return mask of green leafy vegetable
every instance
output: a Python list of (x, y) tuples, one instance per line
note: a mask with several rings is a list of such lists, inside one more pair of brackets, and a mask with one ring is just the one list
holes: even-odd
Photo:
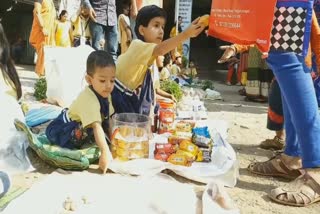
[(181, 99), (183, 95), (183, 93), (179, 84), (174, 81), (170, 80), (165, 80), (167, 81), (162, 81), (161, 84), (160, 88), (164, 91), (173, 95), (174, 95), (174, 96), (177, 100), (177, 101), (181, 100)]
[(46, 95), (47, 87), (46, 79), (45, 78), (41, 78), (39, 79), (38, 79), (34, 86), (34, 95), (37, 100), (41, 100), (46, 99)]
[(214, 88), (213, 82), (209, 80), (204, 80), (202, 83), (202, 89), (205, 90), (209, 88), (209, 89), (213, 90)]

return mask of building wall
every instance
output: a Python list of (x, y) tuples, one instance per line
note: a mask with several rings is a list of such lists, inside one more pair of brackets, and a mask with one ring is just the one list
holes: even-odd
[(29, 36), (32, 24), (32, 14), (24, 13), (12, 13), (8, 16), (7, 16), (3, 23), (4, 23), (4, 28), (6, 32), (8, 39), (11, 44), (16, 40), (18, 36), (21, 36), (22, 38), (25, 42), (25, 47), (23, 55), (21, 61), (21, 63), (29, 64), (33, 64), (34, 58), (34, 51), (33, 47), (29, 44), (28, 39), (29, 41)]
[[(5, 31), (7, 35), (9, 42), (12, 43), (16, 40), (18, 36), (21, 36), (25, 42), (25, 47), (23, 55), (20, 63), (29, 64), (34, 64), (34, 55), (35, 51), (33, 47), (29, 44), (29, 37), (32, 25), (33, 17), (32, 11), (33, 11), (34, 0), (17, 0), (17, 5), (11, 0), (1, 0), (0, 10), (2, 19), (2, 23)], [(59, 5), (61, 0), (53, 0), (57, 9)], [(9, 5), (13, 5), (12, 11), (7, 11), (5, 10), (11, 6)]]
[[(191, 39), (191, 54), (190, 58), (194, 59), (199, 67), (204, 71), (208, 73), (207, 76), (214, 75), (215, 70), (223, 70), (227, 69), (225, 64), (217, 64), (218, 59), (222, 56), (223, 52), (218, 47), (222, 45), (228, 44), (227, 42), (211, 37), (207, 37), (203, 32), (195, 39)], [(194, 0), (193, 2), (192, 17), (192, 21), (196, 18), (205, 14), (210, 14), (212, 0)]]
[[(214, 75), (212, 72), (223, 69), (223, 70), (227, 69), (225, 64), (218, 64), (217, 61), (223, 53), (219, 48), (219, 46), (224, 45), (228, 43), (212, 37), (208, 37), (203, 33), (196, 38), (191, 39), (190, 46), (190, 59), (192, 59), (200, 70), (200, 72), (204, 72), (209, 73), (204, 76)], [(193, 0), (192, 9), (191, 20), (197, 19), (196, 18), (205, 14), (210, 14), (212, 0)], [(170, 30), (174, 23), (175, 15), (175, 0), (164, 0), (164, 8), (167, 12), (167, 16), (168, 18), (165, 31), (166, 38), (168, 37)]]

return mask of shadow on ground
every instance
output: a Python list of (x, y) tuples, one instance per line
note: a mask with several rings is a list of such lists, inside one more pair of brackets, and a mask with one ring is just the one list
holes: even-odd
[(246, 155), (252, 155), (261, 157), (265, 157), (269, 158), (273, 157), (276, 153), (275, 151), (272, 151), (259, 148), (259, 145), (257, 144), (236, 144), (230, 143), (230, 144), (235, 150), (238, 153)]

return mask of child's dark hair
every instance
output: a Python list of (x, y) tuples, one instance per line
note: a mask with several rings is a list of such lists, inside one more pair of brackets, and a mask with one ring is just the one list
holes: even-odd
[(105, 51), (101, 50), (96, 50), (98, 51), (93, 51), (88, 57), (87, 62), (87, 66), (86, 71), (88, 75), (93, 76), (93, 75), (95, 72), (95, 68), (98, 67), (102, 68), (107, 67), (115, 67), (115, 64), (113, 59), (111, 55)]
[(123, 1), (121, 5), (121, 11), (123, 12), (125, 8), (129, 8), (130, 11), (131, 4), (130, 1)]
[(165, 19), (166, 21), (167, 16), (165, 10), (155, 5), (148, 5), (150, 6), (146, 6), (140, 9), (137, 15), (136, 20), (135, 31), (137, 38), (143, 41), (144, 41), (144, 37), (139, 33), (139, 28), (141, 25), (145, 27), (147, 27), (151, 19), (155, 18), (156, 17), (161, 17)]
[(59, 20), (61, 20), (61, 17), (68, 13), (66, 10), (62, 10), (59, 16)]
[(17, 99), (20, 99), (22, 95), (22, 92), (20, 80), (10, 54), (10, 45), (8, 41), (1, 23), (0, 24), (0, 72), (3, 72), (4, 75), (3, 75), (5, 79), (8, 78), (13, 82), (17, 95)]

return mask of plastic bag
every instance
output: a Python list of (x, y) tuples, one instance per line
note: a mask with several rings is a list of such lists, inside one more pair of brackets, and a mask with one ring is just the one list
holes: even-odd
[(17, 101), (12, 97), (4, 93), (0, 92), (0, 101), (1, 105), (0, 114), (1, 121), (0, 122), (0, 169), (4, 170), (8, 173), (19, 173), (17, 172), (32, 170), (30, 162), (26, 153), (27, 143), (27, 139), (26, 135), (17, 131), (14, 125), (14, 121), (16, 118), (20, 120), (24, 121), (24, 116), (21, 108)]
[(211, 213), (220, 214), (240, 214), (240, 212), (238, 208), (237, 209), (234, 203), (227, 193), (222, 185), (212, 182), (207, 185), (202, 197), (203, 209), (203, 214), (213, 214)]
[(221, 100), (222, 98), (221, 94), (220, 93), (220, 92), (214, 90), (208, 89), (206, 89), (205, 94), (206, 92), (205, 99), (212, 100)]
[(45, 47), (45, 64), (47, 87), (47, 100), (52, 103), (57, 103), (65, 107), (70, 106), (71, 103), (84, 88), (87, 85), (85, 81), (86, 67), (86, 63), (88, 55), (94, 50), (89, 46), (80, 46), (76, 48), (55, 48)]
[(4, 172), (0, 171), (0, 199), (7, 193), (10, 187), (10, 180), (8, 175)]

